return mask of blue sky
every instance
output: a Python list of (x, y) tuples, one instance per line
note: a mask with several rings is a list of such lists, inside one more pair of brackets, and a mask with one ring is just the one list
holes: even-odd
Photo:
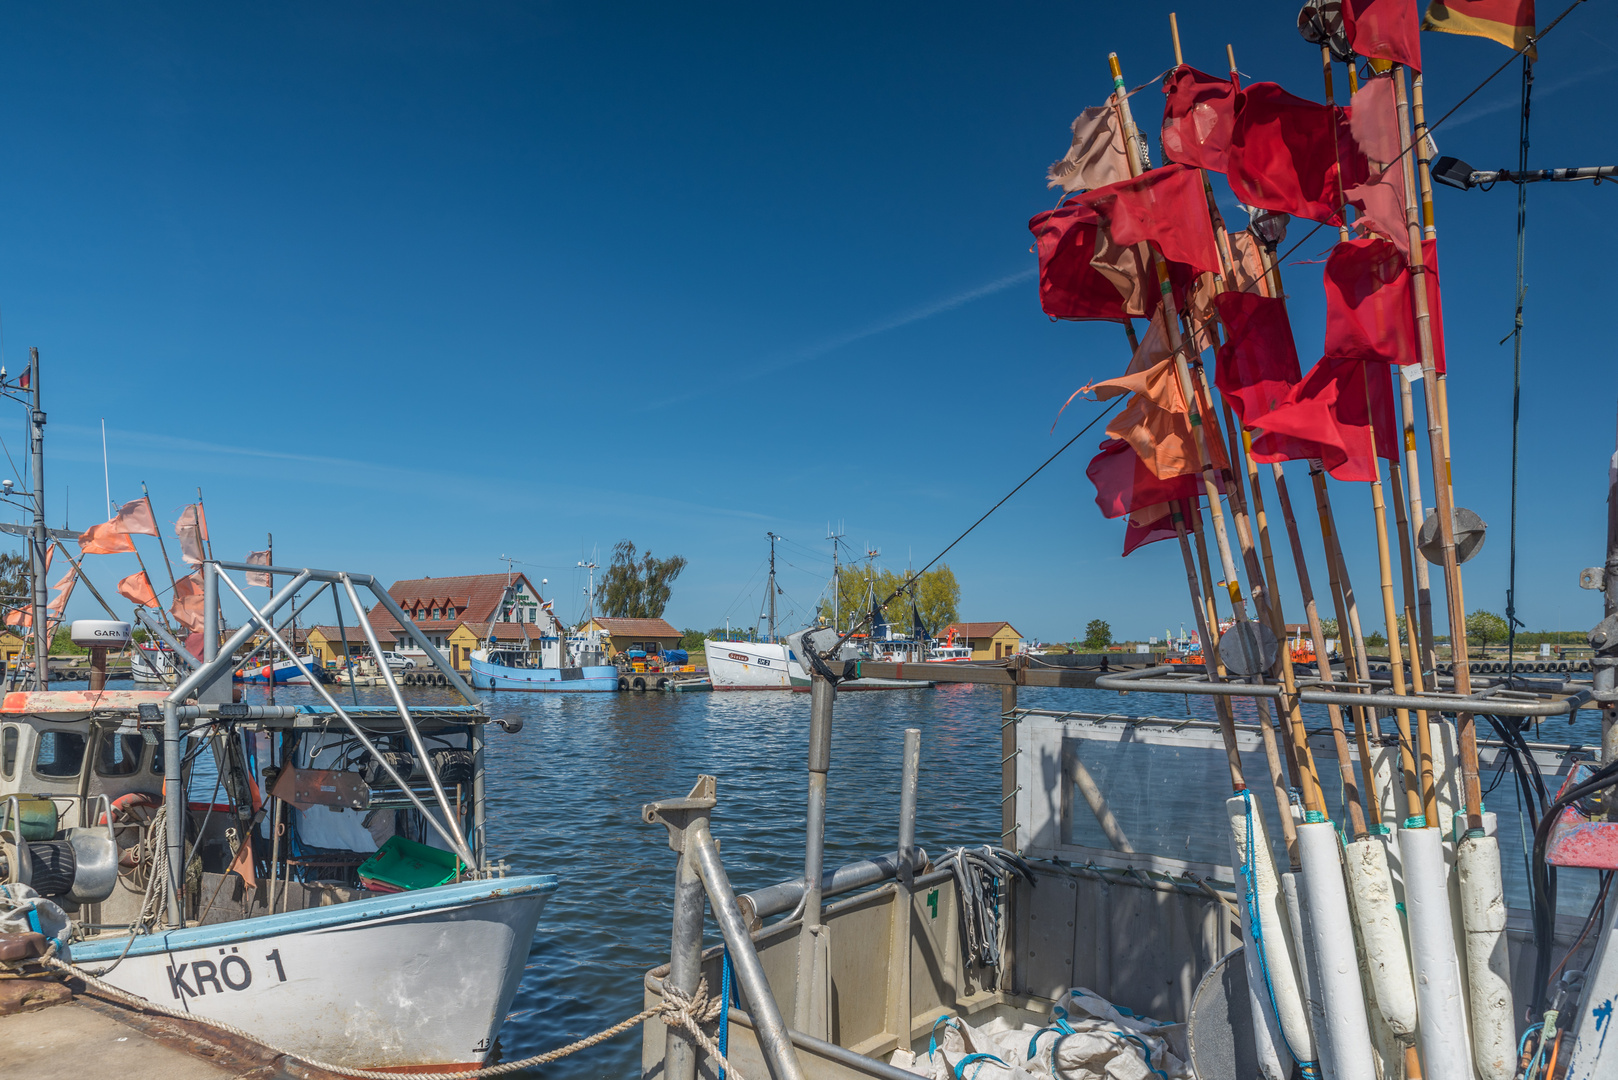
[[(895, 567), (926, 561), (1100, 408), (1078, 401), (1050, 425), (1075, 386), (1122, 371), (1127, 352), (1115, 326), (1050, 323), (1038, 310), (1026, 219), (1053, 204), (1042, 170), (1065, 149), (1070, 119), (1109, 92), (1105, 53), (1118, 50), (1131, 86), (1172, 65), (1166, 5), (621, 5), (353, 3), (246, 9), (211, 6), (9, 5), (0, 42), (0, 292), (6, 362), (15, 373), (34, 344), (45, 358), (50, 522), (82, 528), (105, 517), (99, 423), (106, 420), (113, 501), (135, 498), (144, 479), (168, 521), (203, 487), (218, 552), (239, 557), (274, 532), (279, 561), (408, 577), (498, 570), (509, 554), (571, 609), (583, 603), (574, 563), (621, 540), (691, 560), (666, 615), (679, 626), (754, 621), (767, 529), (784, 535), (786, 601), (807, 612), (828, 569), (827, 521)], [(1609, 308), (1613, 186), (1539, 185), (1531, 190), (1519, 607), (1529, 626), (1587, 627), (1599, 618), (1599, 596), (1576, 589), (1578, 568), (1601, 563), (1615, 399)], [(1095, 444), (1089, 435), (951, 553), (968, 619), (1009, 619), (1027, 636), (1062, 638), (1103, 617), (1121, 634), (1150, 634), (1187, 618), (1178, 551), (1164, 543), (1120, 561), (1121, 524), (1101, 520), (1082, 472)], [(1485, 551), (1465, 569), (1468, 607), (1504, 607), (1511, 355), (1514, 195), (1503, 189), (1438, 194), (1458, 498), (1493, 526)], [(1534, 166), (1612, 164), (1618, 152), (1607, 100), (1618, 51), (1613, 7), (1586, 4), (1541, 47), (1531, 161)], [(1179, 11), (1188, 62), (1218, 72), (1229, 40), (1244, 73), (1319, 98), (1318, 52), (1297, 37), (1292, 3)], [(1512, 68), (1437, 131), (1440, 148), (1485, 168), (1516, 163), (1518, 76)], [(1491, 42), (1424, 34), (1430, 117), (1438, 117), (1508, 55)], [(1361, 594), (1375, 607), (1368, 493), (1336, 486)], [(1287, 269), (1303, 363), (1318, 355), (1322, 310), (1317, 264)], [(122, 556), (91, 559), (99, 585), (132, 571)], [(21, 418), (5, 410), (0, 435), (20, 464)], [(1162, 99), (1149, 87), (1135, 105), (1153, 127)], [(1324, 258), (1324, 230), (1292, 258)], [(82, 592), (70, 612), (96, 613)]]

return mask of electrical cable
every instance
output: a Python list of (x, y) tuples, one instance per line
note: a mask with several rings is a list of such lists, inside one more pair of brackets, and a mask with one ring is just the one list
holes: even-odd
[(1597, 791), (1618, 786), (1618, 760), (1597, 769), (1586, 781), (1569, 788), (1549, 804), (1535, 831), (1532, 869), (1533, 932), (1536, 949), (1535, 974), (1533, 985), (1534, 995), (1530, 1011), (1530, 1017), (1543, 1013), (1546, 999), (1554, 923), (1554, 894), (1550, 893), (1546, 880), (1549, 865), (1545, 858), (1550, 830), (1566, 807)]
[[(1517, 184), (1516, 297), (1514, 327), (1509, 337), (1514, 340), (1514, 364), (1513, 368), (1508, 576), (1505, 613), (1508, 631), (1508, 673), (1515, 670), (1515, 638), (1518, 627), (1523, 625), (1516, 615), (1515, 592), (1517, 560), (1517, 523), (1523, 314), (1525, 297), (1524, 269), (1525, 255), (1527, 183)], [(1522, 80), (1519, 140), (1519, 171), (1526, 173), (1528, 166), (1530, 108), (1533, 77), (1532, 64), (1525, 51), (1522, 57)]]

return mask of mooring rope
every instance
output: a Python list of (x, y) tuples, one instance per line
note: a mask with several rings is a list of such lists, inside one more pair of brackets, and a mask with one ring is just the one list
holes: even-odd
[[(709, 998), (705, 978), (691, 996), (665, 984), (662, 1002), (589, 1037), (548, 1052), (520, 1060), (464, 1071), (411, 1073), (412, 1080), (474, 1080), (499, 1076), (552, 1062), (621, 1035), (655, 1016), (672, 1026), (681, 1027), (718, 1064), (730, 1080), (744, 1080), (701, 1026), (715, 1020), (726, 1007), (723, 999)], [(235, 1035), (314, 1068), (362, 1080), (398, 1080), (399, 1072), (362, 1069), (325, 1062), (275, 1045), (243, 1029), (223, 1021), (170, 1008), (111, 985), (72, 964), (48, 956), (36, 961), (60, 974), (80, 979), (97, 993), (145, 1011), (197, 1023)]]

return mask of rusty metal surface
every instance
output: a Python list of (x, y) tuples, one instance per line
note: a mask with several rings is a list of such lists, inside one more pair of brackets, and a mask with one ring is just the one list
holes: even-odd
[(168, 695), (167, 691), (104, 690), (100, 691), (18, 691), (6, 693), (0, 701), (0, 714), (86, 714), (97, 711), (115, 710), (136, 711), (141, 704), (161, 704)]
[(330, 770), (286, 768), (282, 770), (272, 790), (274, 796), (299, 809), (306, 809), (317, 805), (364, 809), (370, 805), (371, 790), (358, 773)]
[(71, 993), (67, 987), (57, 980), (48, 978), (8, 978), (0, 978), (0, 1016), (39, 1010), (71, 1000)]
[[(1546, 844), (1546, 860), (1553, 865), (1611, 870), (1618, 869), (1618, 822), (1591, 818), (1574, 805), (1565, 808), (1552, 828)], [(1570, 772), (1558, 796), (1588, 778), (1594, 770), (1588, 762), (1580, 762)]]

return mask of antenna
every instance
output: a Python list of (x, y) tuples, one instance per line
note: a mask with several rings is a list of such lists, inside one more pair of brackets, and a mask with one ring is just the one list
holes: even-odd
[(594, 560), (594, 550), (593, 548), (591, 560), (587, 562), (583, 560), (576, 561), (576, 567), (586, 569), (589, 575), (589, 583), (586, 590), (587, 602), (587, 620), (586, 625), (593, 621), (593, 571), (599, 566)]
[(842, 538), (845, 535), (843, 521), (838, 521), (835, 531), (829, 523), (827, 539), (832, 542), (834, 566), (833, 583), (833, 613), (832, 628), (834, 632), (840, 633), (840, 573), (839, 548)]
[[(777, 593), (775, 563), (775, 543), (783, 538), (771, 531), (767, 531), (767, 536), (770, 542), (770, 566), (768, 582), (768, 606), (767, 611), (769, 631), (769, 640), (773, 643), (776, 639), (776, 599)], [(765, 616), (766, 612), (761, 612), (761, 619)]]

